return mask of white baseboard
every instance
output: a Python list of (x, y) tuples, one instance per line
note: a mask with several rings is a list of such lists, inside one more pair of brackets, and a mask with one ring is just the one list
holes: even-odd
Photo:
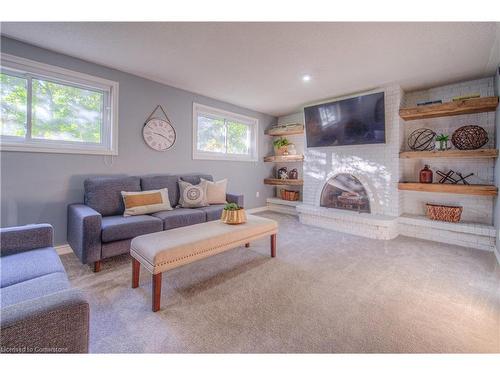
[(55, 247), (57, 253), (60, 255), (68, 254), (73, 252), (72, 248), (68, 245), (70, 244), (63, 244), (65, 245), (60, 245)]
[(267, 211), (268, 209), (267, 205), (262, 207), (258, 207), (249, 209), (246, 210), (247, 213), (251, 214), (259, 212)]

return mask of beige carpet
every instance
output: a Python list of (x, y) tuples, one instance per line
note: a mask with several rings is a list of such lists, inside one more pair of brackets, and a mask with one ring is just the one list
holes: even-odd
[(242, 247), (165, 273), (163, 278), (162, 309), (156, 313), (151, 312), (151, 276), (142, 268), (139, 289), (130, 289), (131, 270), (129, 256), (123, 256), (104, 263), (102, 272), (95, 274), (72, 254), (62, 257), (73, 285), (82, 288), (87, 294), (91, 305), (90, 352), (409, 352), (500, 352), (500, 270), (492, 253), (403, 237), (390, 241), (373, 240), (301, 225), (295, 217), (271, 213), (262, 213), (279, 222), (278, 257), (273, 259), (269, 257), (269, 239), (256, 242), (248, 249)]

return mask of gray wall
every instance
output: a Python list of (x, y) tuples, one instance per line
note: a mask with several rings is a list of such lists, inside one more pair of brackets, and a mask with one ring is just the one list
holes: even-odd
[[(110, 157), (87, 155), (11, 152), (1, 151), (1, 227), (44, 222), (51, 223), (55, 228), (57, 245), (66, 243), (66, 208), (68, 203), (83, 201), (83, 181), (88, 175), (172, 173), (203, 172), (213, 174), (216, 179), (229, 178), (228, 191), (245, 194), (246, 208), (264, 206), (266, 198), (272, 196), (272, 188), (263, 184), (263, 179), (271, 174), (272, 165), (261, 162), (212, 161), (192, 160), (192, 103), (196, 102), (259, 118), (259, 160), (271, 151), (271, 138), (264, 135), (264, 130), (277, 121), (274, 117), (222, 102), (68, 56), (2, 37), (1, 42), (1, 51), (7, 53), (97, 76), (119, 82), (119, 155), (114, 157), (110, 166)], [(141, 136), (143, 122), (158, 103), (163, 105), (176, 130), (177, 138), (174, 147), (165, 152), (156, 152), (147, 147)], [(261, 197), (255, 197), (258, 190)]]
[[(494, 221), (497, 232), (496, 247), (500, 255), (500, 198), (497, 196), (495, 200), (494, 211)], [(500, 105), (496, 109), (495, 122), (496, 128), (495, 132), (496, 142), (496, 148), (500, 150)], [(495, 179), (495, 185), (500, 188), (500, 158), (497, 158), (495, 162), (495, 169), (494, 173)], [(495, 75), (495, 95), (500, 97), (500, 66), (499, 66)]]

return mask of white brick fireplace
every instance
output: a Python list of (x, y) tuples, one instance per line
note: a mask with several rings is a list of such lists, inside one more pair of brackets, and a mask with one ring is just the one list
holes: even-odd
[[(305, 149), (303, 201), (302, 205), (297, 206), (300, 219), (303, 223), (365, 236), (370, 238), (389, 239), (396, 237), (398, 233), (397, 223), (400, 208), (398, 185), (400, 173), (399, 168), (399, 152), (401, 145), (400, 132), (402, 128), (400, 122), (399, 109), (402, 98), (402, 92), (399, 86), (393, 86), (355, 95), (385, 91), (386, 144), (361, 145), (318, 148)], [(329, 179), (342, 173), (351, 174), (363, 184), (369, 198), (371, 213), (360, 213), (332, 208), (320, 207), (321, 192)]]

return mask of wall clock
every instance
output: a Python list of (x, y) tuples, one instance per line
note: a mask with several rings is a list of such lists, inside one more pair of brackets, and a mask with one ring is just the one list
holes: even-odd
[[(142, 133), (145, 142), (148, 146), (157, 151), (166, 151), (174, 145), (176, 138), (176, 132), (162, 107), (158, 105), (145, 122)], [(159, 107), (164, 115), (165, 119), (154, 117), (152, 117)]]

